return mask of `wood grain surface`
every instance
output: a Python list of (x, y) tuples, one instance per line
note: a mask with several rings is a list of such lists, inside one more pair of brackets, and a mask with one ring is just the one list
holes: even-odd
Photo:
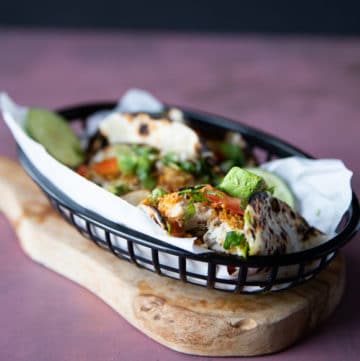
[(32, 259), (76, 282), (90, 290), (108, 304), (131, 324), (150, 337), (162, 344), (174, 350), (197, 355), (224, 356), (257, 355), (275, 352), (287, 347), (306, 334), (332, 313), (342, 297), (345, 281), (344, 262), (341, 255), (315, 279), (297, 288), (282, 292), (255, 296), (235, 295), (206, 289), (165, 278), (141, 269), (102, 250), (81, 236), (52, 210), (47, 200), (18, 164), (4, 158), (0, 158), (0, 208), (7, 216), (14, 226), (23, 249)]

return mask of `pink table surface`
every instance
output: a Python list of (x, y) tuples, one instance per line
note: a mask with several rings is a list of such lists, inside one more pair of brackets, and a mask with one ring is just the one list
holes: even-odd
[[(271, 37), (155, 34), (8, 31), (0, 28), (0, 89), (8, 91), (20, 103), (51, 108), (84, 101), (115, 99), (131, 86), (147, 89), (166, 102), (186, 105), (227, 116), (277, 135), (319, 157), (340, 158), (354, 171), (353, 184), (355, 190), (360, 193), (359, 161), (360, 111), (360, 39), (292, 38)], [(191, 357), (169, 350), (154, 342), (132, 327), (90, 292), (29, 260), (20, 249), (15, 234), (4, 216), (0, 216), (0, 360), (150, 360), (185, 360)], [(360, 351), (360, 286), (360, 240), (358, 236), (343, 250), (346, 256), (348, 276), (346, 292), (342, 302), (333, 317), (311, 335), (280, 354), (264, 357), (265, 360), (358, 360)], [(15, 144), (8, 131), (0, 121), (0, 154), (16, 159)], [(199, 361), (209, 358), (197, 357)]]

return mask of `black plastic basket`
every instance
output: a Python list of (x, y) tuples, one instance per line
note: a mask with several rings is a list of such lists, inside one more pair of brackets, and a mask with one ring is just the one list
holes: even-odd
[[(210, 288), (232, 292), (252, 294), (267, 291), (278, 291), (298, 285), (312, 278), (333, 260), (339, 248), (351, 239), (357, 231), (359, 219), (359, 204), (354, 192), (351, 204), (338, 227), (336, 236), (324, 244), (308, 250), (291, 254), (271, 256), (250, 256), (246, 260), (240, 257), (212, 252), (197, 255), (183, 250), (113, 222), (73, 201), (39, 172), (28, 157), (19, 149), (19, 159), (26, 171), (45, 193), (53, 206), (65, 219), (76, 227), (81, 234), (90, 239), (102, 248), (108, 250), (121, 259), (125, 259), (140, 267), (148, 269), (161, 275)], [(311, 157), (300, 150), (270, 135), (239, 123), (227, 120), (221, 117), (183, 109), (185, 115), (192, 127), (199, 128), (204, 133), (221, 135), (229, 130), (241, 133), (257, 156), (262, 161), (291, 156)], [(79, 121), (84, 128), (88, 116), (96, 111), (114, 108), (115, 103), (99, 103), (76, 106), (57, 111), (70, 121)], [(229, 271), (233, 275), (228, 277)]]

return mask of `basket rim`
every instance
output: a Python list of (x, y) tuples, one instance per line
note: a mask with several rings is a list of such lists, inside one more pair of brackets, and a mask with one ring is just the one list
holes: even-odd
[[(246, 259), (239, 256), (219, 253), (213, 251), (197, 254), (179, 248), (122, 225), (111, 221), (91, 210), (85, 208), (80, 204), (71, 199), (65, 194), (37, 169), (18, 145), (19, 159), (24, 168), (39, 187), (59, 203), (72, 210), (76, 214), (80, 213), (83, 218), (106, 230), (123, 237), (130, 237), (135, 242), (155, 248), (161, 251), (196, 260), (206, 262), (212, 261), (222, 265), (240, 266), (245, 265), (249, 267), (254, 267), (258, 266), (267, 267), (276, 265), (285, 266), (302, 263), (327, 256), (344, 245), (355, 235), (359, 228), (360, 208), (356, 194), (352, 191), (352, 200), (347, 211), (349, 215), (345, 225), (337, 235), (321, 245), (300, 252), (278, 255), (256, 256), (250, 256)], [(175, 106), (185, 112), (185, 116), (211, 125), (220, 126), (225, 129), (237, 131), (244, 134), (247, 139), (251, 138), (254, 143), (265, 143), (274, 149), (311, 159), (315, 158), (277, 137), (242, 123), (220, 116), (180, 106)], [(117, 102), (94, 102), (65, 107), (55, 111), (69, 120), (86, 117), (99, 110), (112, 109)]]

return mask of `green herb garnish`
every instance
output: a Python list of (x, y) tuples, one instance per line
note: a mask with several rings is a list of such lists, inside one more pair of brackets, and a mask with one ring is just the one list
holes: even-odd
[(178, 156), (174, 152), (170, 152), (166, 154), (165, 154), (161, 160), (162, 163), (166, 166), (171, 167), (176, 169), (180, 169), (179, 160)]
[(163, 190), (165, 189), (159, 188), (155, 188), (152, 192), (151, 196), (155, 199), (157, 200), (160, 197), (167, 194), (167, 191)]
[(228, 142), (222, 142), (219, 147), (221, 152), (226, 160), (231, 162), (232, 160), (233, 164), (229, 169), (233, 166), (243, 166), (245, 163), (245, 156), (242, 148), (237, 144), (232, 143)]
[(158, 151), (152, 148), (144, 146), (132, 145), (133, 146), (125, 145), (118, 145), (114, 148), (117, 155), (118, 162), (121, 173), (128, 175), (132, 174), (136, 175), (139, 179), (143, 187), (147, 189), (153, 189), (156, 184), (156, 180), (152, 173), (153, 172), (154, 164), (156, 160), (158, 155)]
[(125, 184), (121, 183), (123, 184), (111, 184), (105, 187), (108, 191), (118, 196), (124, 195), (132, 190), (129, 186), (130, 185)]
[(236, 166), (236, 162), (235, 162), (232, 160), (225, 160), (227, 161), (223, 161), (220, 165), (220, 168), (223, 173), (227, 173), (232, 167)]
[(130, 146), (124, 145), (119, 145), (115, 147), (114, 147), (117, 157), (119, 168), (121, 172), (122, 173), (126, 175), (132, 174), (135, 172), (137, 163), (137, 158), (138, 158), (136, 154)]
[(220, 198), (224, 198), (224, 193), (223, 193), (219, 191), (206, 189), (204, 192), (205, 193), (209, 195), (215, 196)]
[(155, 187), (157, 182), (155, 177), (152, 175), (147, 175), (147, 176), (143, 178), (139, 178), (143, 187), (146, 189), (150, 190), (154, 188)]
[(192, 174), (196, 174), (198, 170), (197, 164), (193, 162), (188, 161), (184, 161), (180, 163), (180, 168), (184, 171)]
[(115, 186), (115, 194), (119, 196), (123, 195), (129, 192), (130, 191), (130, 187), (128, 185), (124, 184), (120, 184), (120, 185)]
[(185, 210), (185, 214), (184, 218), (185, 222), (192, 218), (195, 215), (196, 211), (195, 207), (194, 202), (190, 202), (186, 207)]
[(157, 205), (159, 198), (168, 193), (163, 189), (161, 188), (154, 188), (152, 192), (148, 199), (151, 205)]
[(203, 187), (203, 185), (200, 185), (190, 188), (183, 189), (178, 192), (181, 195), (187, 195), (189, 198), (191, 202), (203, 202), (207, 200), (203, 193), (200, 191)]
[(165, 154), (161, 160), (161, 161), (165, 166), (184, 171), (193, 175), (200, 178), (202, 182), (207, 183), (218, 184), (217, 175), (213, 170), (206, 158), (201, 158), (197, 160), (192, 161), (188, 160), (183, 161), (179, 159), (178, 155), (173, 152), (168, 152), (170, 153)]
[(245, 238), (244, 234), (236, 231), (229, 231), (231, 232), (227, 232), (226, 237), (223, 244), (223, 248), (228, 250), (235, 247), (239, 247), (239, 248), (242, 252), (244, 257), (247, 257), (249, 252), (249, 247), (248, 243)]

